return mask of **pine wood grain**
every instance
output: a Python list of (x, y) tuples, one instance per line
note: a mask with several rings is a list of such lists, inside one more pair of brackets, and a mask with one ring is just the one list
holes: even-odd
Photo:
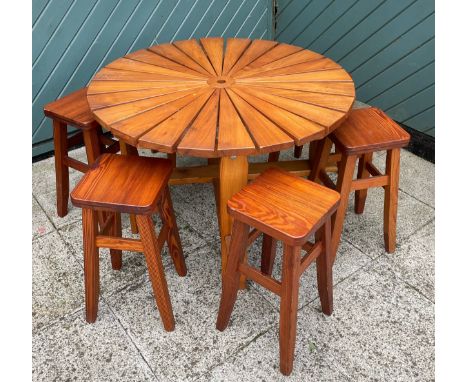
[(119, 138), (133, 145), (163, 152), (213, 158), (228, 155), (252, 155), (274, 152), (324, 137), (346, 118), (354, 101), (354, 85), (348, 73), (334, 61), (319, 54), (302, 48), (273, 41), (230, 38), (225, 42), (221, 37), (207, 37), (199, 40), (193, 39), (153, 46), (127, 55), (112, 62), (98, 72), (90, 83), (88, 94), (89, 105), (97, 120)]
[(277, 168), (270, 168), (230, 199), (228, 203), (228, 209), (235, 218), (239, 218), (253, 226), (258, 227), (267, 234), (285, 242), (290, 245), (303, 245), (312, 231), (318, 226), (322, 224), (326, 212), (338, 208), (339, 194), (312, 182), (294, 176)]
[(111, 209), (115, 206), (114, 211), (125, 213), (147, 213), (155, 210), (159, 198), (159, 194), (163, 191), (172, 171), (172, 164), (168, 159), (157, 158), (103, 154), (80, 181), (70, 195), (74, 205), (83, 208), (102, 208)]

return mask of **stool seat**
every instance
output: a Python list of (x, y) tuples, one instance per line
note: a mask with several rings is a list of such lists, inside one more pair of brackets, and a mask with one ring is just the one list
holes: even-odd
[(152, 214), (157, 208), (157, 204), (161, 194), (165, 190), (172, 171), (172, 162), (166, 159), (145, 157), (102, 154), (71, 193), (71, 199), (74, 205), (83, 208), (91, 208), (138, 214)]
[(87, 99), (87, 88), (83, 88), (67, 95), (60, 99), (49, 103), (44, 106), (44, 111), (45, 115), (53, 119), (58, 119), (67, 124), (84, 129), (94, 128), (98, 126), (94, 116), (89, 107)]
[(410, 135), (380, 109), (373, 107), (353, 110), (346, 121), (337, 129), (331, 134), (331, 138), (340, 151), (349, 154), (364, 154), (364, 153), (403, 147), (409, 144), (410, 139)]
[(290, 245), (303, 245), (307, 240), (310, 234), (315, 231), (317, 227), (322, 225), (329, 214), (334, 212), (338, 205), (340, 197), (338, 193), (320, 185), (298, 177), (278, 168), (270, 168), (232, 197), (228, 202), (228, 208), (233, 217), (269, 235)]

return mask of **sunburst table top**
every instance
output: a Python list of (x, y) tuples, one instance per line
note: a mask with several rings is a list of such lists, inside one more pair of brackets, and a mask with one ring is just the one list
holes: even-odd
[(135, 146), (171, 153), (204, 157), (218, 157), (230, 155), (251, 155), (277, 151), (323, 138), (344, 120), (352, 107), (355, 97), (354, 83), (349, 74), (336, 62), (317, 53), (296, 46), (265, 40), (203, 38), (198, 41), (194, 39), (154, 46), (127, 55), (110, 63), (99, 71), (90, 83), (87, 94), (89, 105), (97, 120), (117, 137)]

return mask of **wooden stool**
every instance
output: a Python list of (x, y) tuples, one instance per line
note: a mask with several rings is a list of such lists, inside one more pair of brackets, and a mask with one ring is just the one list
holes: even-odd
[[(57, 212), (58, 216), (63, 217), (67, 215), (68, 211), (69, 183), (69, 167), (84, 173), (89, 169), (89, 164), (92, 164), (100, 154), (105, 152), (114, 153), (119, 151), (119, 146), (118, 142), (106, 137), (102, 132), (101, 128), (94, 118), (93, 114), (89, 108), (86, 96), (87, 88), (83, 88), (44, 106), (44, 114), (52, 119), (53, 123), (54, 137), (54, 146), (56, 177), (56, 194)], [(88, 163), (84, 163), (68, 156), (69, 148), (85, 141), (87, 159)], [(69, 138), (67, 134), (67, 126), (70, 125), (80, 130)]]
[[(364, 210), (367, 193), (367, 189), (373, 187), (384, 187), (385, 192), (384, 211), (384, 230), (385, 250), (390, 253), (394, 252), (396, 244), (396, 226), (399, 174), (400, 148), (408, 145), (411, 136), (382, 111), (375, 107), (353, 110), (345, 122), (327, 138), (317, 143), (315, 156), (312, 160), (310, 179), (316, 181), (321, 181), (325, 185), (337, 190), (341, 195), (341, 201), (333, 221), (332, 245), (333, 261), (336, 256), (348, 203), (350, 192), (355, 191), (355, 212), (360, 215)], [(341, 155), (338, 161), (338, 179), (336, 185), (331, 181), (324, 167), (330, 162), (330, 151), (333, 142)], [(373, 152), (386, 150), (386, 168), (384, 175), (372, 164)], [(357, 179), (353, 180), (356, 162), (359, 157)]]
[[(74, 205), (83, 208), (83, 233), (85, 288), (86, 318), (87, 322), (94, 322), (97, 316), (99, 293), (99, 248), (110, 248), (113, 269), (120, 269), (122, 264), (122, 250), (135, 251), (144, 253), (153, 290), (164, 327), (168, 331), (174, 330), (174, 318), (160, 253), (165, 241), (179, 276), (186, 276), (186, 267), (169, 191), (168, 183), (172, 170), (172, 163), (167, 159), (103, 154), (93, 165), (71, 193), (71, 200)], [(122, 238), (120, 213), (135, 213), (141, 240)], [(160, 233), (156, 235), (151, 215), (157, 212), (160, 213), (163, 226)], [(107, 211), (107, 220), (98, 232), (97, 211)]]
[[(237, 296), (241, 274), (254, 281), (280, 296), (280, 371), (287, 376), (292, 372), (295, 345), (299, 282), (301, 274), (306, 270), (313, 260), (317, 260), (317, 275), (319, 294), (323, 312), (330, 316), (333, 308), (332, 279), (332, 267), (330, 247), (331, 217), (338, 205), (340, 197), (338, 193), (307, 180), (297, 177), (277, 168), (270, 168), (230, 199), (228, 203), (228, 209), (234, 220), (226, 269), (224, 273), (221, 299), (216, 327), (220, 332), (226, 328)], [(262, 247), (262, 262), (261, 271), (250, 266), (243, 261), (248, 245), (262, 232), (267, 239), (268, 245)], [(281, 282), (274, 279), (271, 275), (276, 249), (276, 240), (284, 241), (284, 250)], [(316, 232), (315, 245), (307, 241)], [(308, 253), (301, 259), (301, 249)], [(251, 225), (254, 229), (248, 232)]]

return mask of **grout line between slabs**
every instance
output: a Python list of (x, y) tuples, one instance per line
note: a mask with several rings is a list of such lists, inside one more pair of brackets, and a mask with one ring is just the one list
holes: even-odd
[(80, 306), (58, 317), (53, 319), (48, 323), (38, 328), (32, 329), (32, 336), (38, 335), (46, 329), (56, 325), (59, 325), (61, 320), (67, 319), (69, 317), (78, 313), (79, 311), (84, 309), (84, 304), (80, 304)]
[(435, 207), (429, 204), (428, 203), (421, 200), (415, 196), (407, 192), (399, 187), (399, 192), (401, 192), (408, 196), (409, 196), (419, 202), (429, 207), (434, 210), (435, 210)]
[(245, 349), (255, 342), (261, 337), (265, 335), (270, 331), (274, 329), (275, 324), (273, 324), (265, 330), (256, 335), (256, 336), (249, 341), (247, 342), (242, 345), (231, 354), (223, 360), (213, 365), (206, 370), (206, 372), (202, 373), (199, 378), (195, 380), (199, 380), (205, 376), (206, 376), (211, 373), (214, 369), (227, 363), (231, 359), (238, 355), (240, 353)]
[(102, 297), (102, 299), (105, 303), (108, 309), (110, 310), (111, 314), (125, 334), (125, 335), (130, 342), (135, 348), (143, 361), (146, 364), (153, 376), (156, 381), (159, 381), (155, 372), (151, 366), (150, 365), (147, 359), (145, 358), (140, 349), (133, 340), (133, 338), (129, 335), (127, 331), (115, 313), (110, 303), (108, 303), (106, 299)]
[[(427, 296), (417, 287), (412, 284), (406, 280), (406, 278), (402, 276), (399, 276), (392, 268), (391, 270), (393, 274), (394, 274), (396, 278), (400, 280), (409, 287), (415, 291), (425, 299), (434, 305), (435, 305), (435, 301)], [(391, 263), (392, 259), (386, 254), (384, 254), (381, 256), (387, 258)]]
[[(47, 220), (51, 223), (54, 230), (58, 230), (58, 229), (55, 225), (52, 220), (47, 213), (44, 208), (39, 201), (36, 196), (35, 196), (33, 192), (32, 195), (33, 198), (39, 206), (42, 211), (47, 218)], [(37, 236), (36, 238), (44, 236), (49, 233), (52, 233), (50, 232), (47, 233), (40, 236)]]
[(416, 234), (421, 231), (435, 221), (435, 216), (433, 216), (433, 217), (424, 223), (424, 224), (417, 228), (409, 234), (401, 239), (400, 241), (401, 242), (397, 244), (397, 248), (401, 248), (401, 247), (406, 241), (410, 239)]

